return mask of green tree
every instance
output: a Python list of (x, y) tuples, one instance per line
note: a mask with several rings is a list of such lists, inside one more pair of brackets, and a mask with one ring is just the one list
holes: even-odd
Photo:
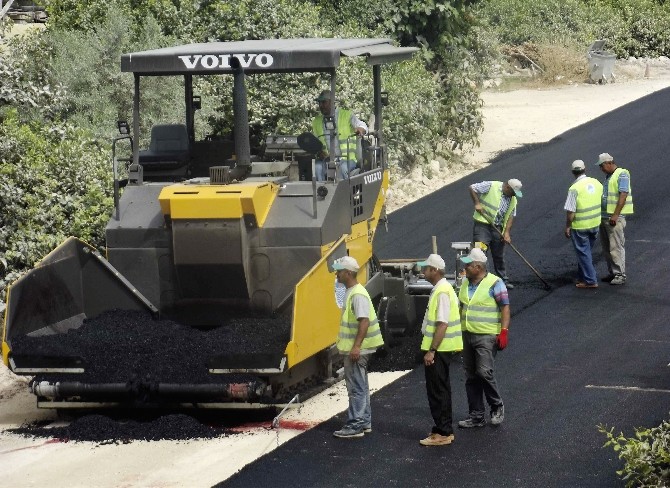
[(87, 132), (69, 125), (43, 124), (39, 122), (22, 123), (16, 110), (7, 110), (0, 126), (0, 209), (0, 255), (3, 259), (0, 269), (0, 292), (23, 271), (31, 268), (35, 263), (69, 236), (74, 235), (102, 249), (104, 244), (104, 228), (112, 207), (110, 159), (107, 151), (96, 143)]

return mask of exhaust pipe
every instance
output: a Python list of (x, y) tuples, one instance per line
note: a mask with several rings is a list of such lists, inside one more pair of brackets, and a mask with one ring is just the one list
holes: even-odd
[(231, 172), (231, 179), (236, 179), (239, 181), (245, 178), (250, 171), (251, 165), (249, 134), (249, 125), (244, 70), (241, 65), (240, 61), (235, 57), (231, 57), (230, 64), (232, 69), (234, 78), (233, 97), (234, 135), (236, 162), (236, 166)]

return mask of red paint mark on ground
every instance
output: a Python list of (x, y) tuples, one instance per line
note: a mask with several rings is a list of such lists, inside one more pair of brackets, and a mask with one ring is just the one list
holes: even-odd
[[(317, 422), (295, 420), (290, 420), (282, 419), (279, 423), (278, 429), (288, 429), (292, 430), (305, 431), (313, 427), (319, 423)], [(272, 421), (265, 421), (261, 422), (253, 422), (247, 423), (234, 427), (230, 428), (231, 431), (241, 433), (253, 430), (263, 429), (268, 430), (272, 430)]]
[(2, 454), (6, 454), (14, 452), (18, 452), (18, 451), (35, 449), (39, 448), (45, 445), (59, 443), (63, 442), (62, 440), (58, 439), (51, 439), (40, 444), (18, 448), (0, 452), (0, 456)]
[(317, 425), (317, 422), (304, 421), (296, 420), (280, 420), (279, 427), (280, 428), (305, 431)]

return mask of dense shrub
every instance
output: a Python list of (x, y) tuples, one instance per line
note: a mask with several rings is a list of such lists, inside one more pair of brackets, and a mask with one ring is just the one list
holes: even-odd
[(497, 35), (501, 44), (514, 45), (529, 43), (537, 45), (557, 44), (569, 47), (583, 53), (595, 39), (607, 39), (607, 49), (614, 52), (618, 57), (641, 56), (651, 57), (670, 54), (670, 4), (653, 0), (539, 0), (532, 2), (524, 0), (485, 0), (478, 5), (477, 14)]
[(636, 428), (634, 437), (627, 438), (622, 433), (614, 434), (614, 428), (608, 429), (603, 426), (599, 426), (599, 430), (608, 437), (604, 447), (612, 447), (617, 452), (620, 459), (624, 461), (624, 468), (616, 472), (625, 481), (627, 487), (653, 487), (668, 486), (670, 482), (670, 421), (664, 420), (659, 426), (650, 429)]
[(19, 109), (22, 119), (26, 121), (35, 120), (51, 121), (57, 118), (63, 112), (66, 105), (66, 91), (64, 86), (58, 82), (48, 64), (39, 69), (35, 68), (35, 59), (31, 56), (33, 52), (31, 48), (40, 45), (41, 33), (35, 32), (24, 36), (18, 36), (10, 39), (0, 51), (0, 120), (5, 111), (12, 108)]
[(653, 0), (592, 0), (590, 6), (595, 13), (599, 14), (594, 31), (596, 37), (606, 39), (611, 50), (621, 57), (635, 56), (642, 57), (670, 56), (670, 4), (662, 5)]
[(104, 227), (111, 210), (111, 174), (109, 153), (98, 145), (86, 132), (68, 125), (53, 124), (48, 126), (38, 122), (27, 124), (21, 122), (16, 111), (8, 111), (0, 125), (0, 231), (0, 256), (4, 258), (0, 271), (0, 292), (22, 271), (30, 268), (68, 236), (75, 235), (96, 246), (103, 246)]
[(497, 34), (501, 43), (511, 45), (520, 45), (526, 42), (531, 42), (536, 44), (551, 43), (564, 44), (585, 43), (589, 33), (591, 24), (595, 19), (589, 18), (588, 11), (583, 1), (577, 0), (538, 0), (531, 2), (524, 0), (486, 0), (480, 3), (477, 13)]
[[(120, 71), (120, 58), (123, 53), (168, 46), (177, 42), (174, 38), (164, 35), (159, 25), (150, 17), (145, 18), (141, 26), (134, 25), (117, 10), (112, 8), (98, 26), (89, 30), (68, 30), (53, 26), (43, 34), (40, 45), (32, 47), (33, 56), (41, 56), (53, 78), (67, 88), (66, 105), (60, 114), (61, 118), (77, 126), (91, 131), (95, 137), (107, 140), (114, 134), (117, 119), (130, 120), (132, 115), (133, 76)], [(141, 126), (143, 134), (148, 134), (148, 128), (158, 121), (175, 122), (183, 118), (183, 89), (178, 78), (143, 78), (142, 83), (142, 113)], [(48, 50), (40, 47), (48, 45)]]

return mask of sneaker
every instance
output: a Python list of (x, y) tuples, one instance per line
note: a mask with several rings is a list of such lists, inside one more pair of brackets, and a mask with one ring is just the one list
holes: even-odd
[(337, 431), (333, 432), (333, 436), (340, 438), (359, 438), (364, 436), (364, 430), (356, 430), (352, 428), (346, 426), (341, 429)]
[(598, 288), (598, 284), (597, 283), (593, 283), (591, 284), (582, 282), (579, 282), (574, 285), (578, 288)]
[(510, 289), (514, 289), (514, 285), (508, 281), (506, 280), (504, 280), (505, 285), (508, 290)]
[(421, 445), (428, 446), (436, 446), (447, 445), (451, 444), (454, 440), (454, 435), (452, 434), (446, 436), (436, 433), (432, 433), (427, 437), (419, 441)]
[(491, 412), (491, 424), (494, 425), (499, 425), (503, 422), (504, 418), (504, 405), (501, 405), (495, 410)]
[(610, 281), (610, 285), (624, 285), (626, 281), (626, 276), (622, 274), (618, 274)]
[(484, 427), (486, 424), (486, 420), (482, 418), (481, 419), (477, 419), (470, 417), (469, 417), (464, 420), (462, 420), (458, 422), (458, 426), (461, 428), (465, 428)]
[(608, 283), (612, 281), (615, 277), (615, 275), (611, 274), (608, 275), (602, 278), (601, 279), (602, 282), (606, 282)]
[(371, 426), (364, 426), (362, 430), (364, 434), (372, 433), (372, 429)]

